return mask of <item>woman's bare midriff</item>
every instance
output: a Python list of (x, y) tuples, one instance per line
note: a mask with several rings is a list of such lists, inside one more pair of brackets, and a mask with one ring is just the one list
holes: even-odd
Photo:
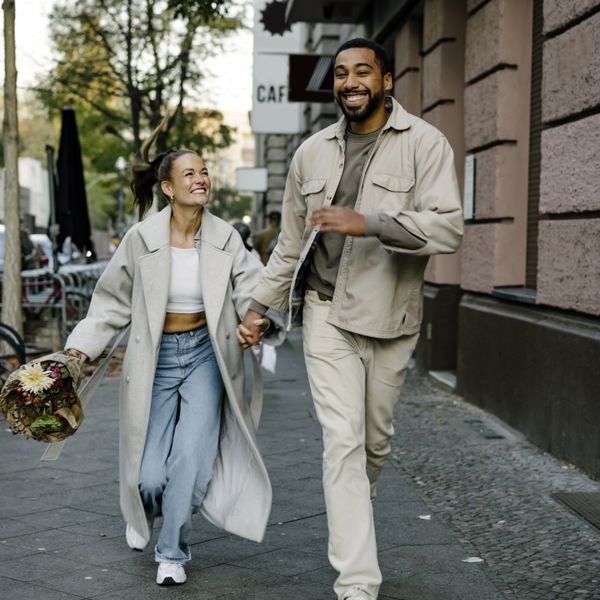
[(199, 313), (192, 313), (188, 314), (184, 313), (166, 313), (166, 317), (164, 323), (163, 332), (168, 334), (177, 333), (184, 333), (206, 325), (206, 319), (204, 311)]

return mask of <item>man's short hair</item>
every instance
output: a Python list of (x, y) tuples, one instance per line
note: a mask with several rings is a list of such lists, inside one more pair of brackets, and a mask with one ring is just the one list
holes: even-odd
[(278, 211), (272, 211), (267, 214), (267, 219), (272, 222), (278, 225), (281, 223), (281, 213)]
[(377, 62), (381, 70), (382, 75), (384, 75), (391, 72), (391, 65), (388, 53), (383, 46), (374, 41), (363, 38), (353, 38), (340, 45), (335, 54), (334, 59), (334, 63), (340, 53), (345, 50), (352, 48), (368, 48), (373, 50)]

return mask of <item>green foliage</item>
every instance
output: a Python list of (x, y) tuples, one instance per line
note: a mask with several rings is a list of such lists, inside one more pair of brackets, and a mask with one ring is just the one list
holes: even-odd
[(228, 187), (223, 187), (217, 188), (213, 187), (209, 208), (212, 213), (227, 221), (240, 220), (245, 216), (250, 215), (252, 211), (252, 197), (241, 195), (235, 190)]
[(56, 65), (38, 87), (38, 95), (53, 115), (66, 103), (76, 109), (84, 150), (93, 165), (102, 172), (112, 169), (117, 156), (139, 155), (141, 142), (161, 121), (168, 109), (171, 115), (164, 132), (157, 139), (156, 150), (161, 151), (170, 146), (185, 145), (202, 150), (222, 147), (228, 143), (230, 132), (222, 125), (207, 128), (218, 137), (214, 140), (202, 129), (213, 118), (220, 117), (217, 113), (192, 109), (203, 101), (198, 92), (204, 75), (203, 66), (207, 58), (218, 53), (224, 37), (242, 27), (240, 15), (229, 15), (238, 4), (232, 0), (61, 0), (54, 7), (50, 23), (51, 36), (58, 58)]
[[(88, 185), (88, 200), (92, 226), (104, 228), (109, 220), (114, 221), (118, 180), (110, 177), (91, 187), (89, 182), (101, 175), (115, 173), (115, 162), (120, 155), (130, 160), (140, 154), (141, 143), (169, 112), (170, 118), (155, 143), (155, 153), (170, 147), (187, 147), (205, 155), (231, 144), (234, 130), (225, 125), (220, 111), (197, 109), (204, 101), (201, 94), (205, 60), (219, 52), (226, 36), (243, 27), (240, 0), (57, 0), (51, 15), (50, 34), (57, 58), (56, 64), (36, 87), (37, 96), (53, 122), (59, 124), (60, 109), (67, 105), (75, 109)], [(126, 196), (126, 209), (131, 210), (131, 200), (129, 192)]]

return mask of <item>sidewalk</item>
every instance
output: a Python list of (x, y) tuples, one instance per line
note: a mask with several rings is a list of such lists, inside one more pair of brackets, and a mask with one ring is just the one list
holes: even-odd
[[(273, 510), (264, 543), (256, 544), (226, 534), (196, 517), (188, 584), (177, 588), (160, 588), (154, 583), (155, 567), (151, 551), (133, 552), (126, 546), (119, 508), (117, 476), (118, 379), (105, 379), (87, 413), (82, 430), (69, 440), (58, 462), (39, 462), (44, 445), (10, 435), (4, 422), (0, 423), (0, 599), (5, 600), (62, 600), (86, 598), (109, 600), (195, 599), (200, 600), (333, 600), (332, 585), (336, 575), (327, 562), (327, 533), (320, 473), (321, 436), (310, 398), (297, 332), (278, 351), (278, 375), (265, 375), (265, 403), (259, 439), (274, 488)], [(595, 490), (598, 486), (571, 467), (541, 453), (497, 421), (410, 372), (398, 411), (393, 458), (384, 470), (374, 506), (383, 579), (380, 600), (459, 600), (600, 599), (600, 533), (549, 497), (554, 490)]]

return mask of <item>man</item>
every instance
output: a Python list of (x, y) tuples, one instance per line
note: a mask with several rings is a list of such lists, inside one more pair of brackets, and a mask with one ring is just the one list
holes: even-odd
[(253, 247), (259, 254), (262, 262), (266, 265), (276, 245), (278, 236), (280, 232), (281, 214), (279, 211), (272, 211), (267, 214), (267, 228), (256, 233), (253, 237)]
[(455, 252), (461, 241), (463, 224), (452, 150), (444, 136), (432, 126), (405, 111), (389, 94), (392, 89), (392, 77), (385, 49), (369, 40), (353, 39), (340, 46), (336, 55), (334, 69), (334, 96), (344, 116), (337, 123), (313, 135), (299, 147), (291, 163), (284, 194), (282, 227), (279, 240), (253, 296), (254, 301), (237, 333), (242, 345), (254, 344), (260, 335), (252, 323), (269, 307), (290, 312), (291, 321), (303, 311), (304, 354), (315, 407), (324, 434), (323, 477), (329, 532), (329, 560), (339, 574), (334, 586), (338, 600), (371, 600), (377, 598), (382, 576), (378, 566), (371, 500), (375, 497), (377, 479), (390, 450), (394, 411), (409, 360), (416, 344), (422, 316), (423, 276), (429, 255)]

